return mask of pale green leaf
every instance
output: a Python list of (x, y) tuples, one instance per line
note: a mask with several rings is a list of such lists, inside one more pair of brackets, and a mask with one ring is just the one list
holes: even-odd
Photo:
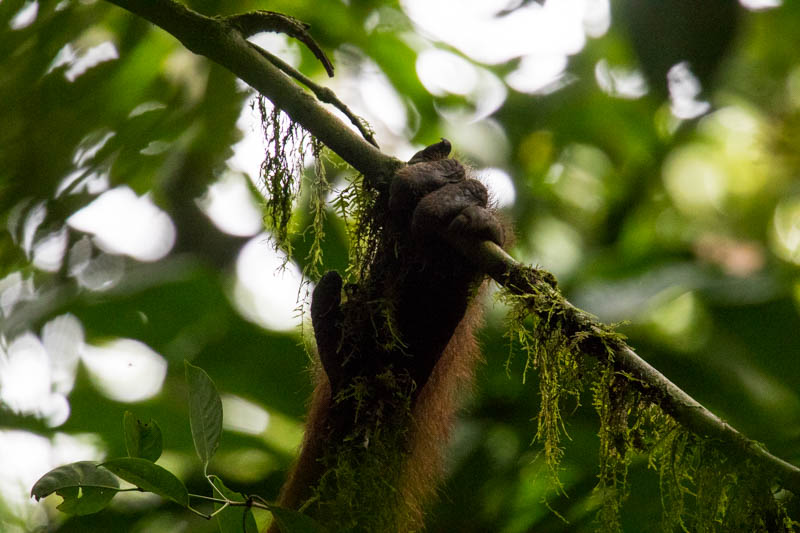
[(118, 491), (119, 483), (116, 477), (108, 471), (98, 467), (97, 462), (83, 461), (60, 466), (50, 471), (40, 478), (31, 489), (31, 496), (40, 499), (55, 492), (65, 500), (56, 508), (68, 514), (81, 515), (91, 514), (102, 510), (110, 501)]
[[(258, 528), (251, 508), (243, 506), (228, 506), (222, 511), (216, 514), (216, 519), (220, 529), (221, 533), (258, 533)], [(216, 489), (226, 498), (231, 501), (242, 502), (246, 501), (244, 496), (227, 488), (217, 476), (210, 476), (211, 481)], [(219, 510), (224, 505), (215, 501), (215, 510)]]
[(188, 507), (189, 503), (189, 496), (185, 485), (172, 473), (146, 459), (129, 457), (109, 460), (101, 465), (121, 478), (148, 492), (152, 492), (173, 501), (181, 506)]
[(204, 370), (185, 361), (186, 378), (189, 391), (190, 423), (194, 446), (205, 468), (217, 449), (222, 429), (223, 414), (221, 399), (212, 380)]
[(139, 457), (154, 462), (159, 458), (162, 452), (162, 434), (160, 428), (154, 419), (151, 418), (148, 422), (144, 422), (136, 417), (132, 412), (126, 411), (124, 415), (124, 429), (125, 441), (127, 452), (130, 457)]

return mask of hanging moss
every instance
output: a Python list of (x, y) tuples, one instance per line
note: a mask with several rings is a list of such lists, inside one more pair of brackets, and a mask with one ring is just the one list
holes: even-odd
[(734, 460), (711, 442), (697, 437), (673, 422), (674, 430), (651, 450), (651, 463), (659, 472), (663, 509), (663, 531), (707, 532), (792, 532), (799, 524), (789, 517), (785, 505), (792, 496), (788, 491), (779, 495), (774, 493), (774, 482), (768, 474), (748, 460), (742, 461)]
[[(513, 354), (518, 350), (526, 356), (521, 378), (525, 383), (527, 371), (532, 367), (539, 372), (541, 401), (535, 442), (541, 443), (556, 488), (564, 490), (557, 478), (563, 453), (562, 438), (566, 433), (562, 415), (566, 403), (573, 402), (577, 406), (580, 393), (586, 384), (592, 392), (592, 404), (599, 418), (599, 454), (598, 483), (595, 490), (601, 504), (596, 519), (598, 532), (621, 532), (621, 516), (625, 499), (629, 495), (628, 469), (635, 456), (647, 455), (649, 467), (658, 472), (663, 506), (662, 530), (666, 532), (792, 532), (799, 525), (787, 514), (786, 503), (793, 495), (787, 491), (774, 493), (775, 478), (749, 461), (740, 459), (736, 450), (721, 450), (720, 444), (693, 435), (642, 393), (634, 377), (616, 369), (613, 356), (623, 338), (611, 328), (597, 325), (588, 315), (569, 306), (557, 292), (542, 287), (555, 287), (554, 281), (542, 277), (532, 269), (511, 273), (516, 282), (499, 295), (510, 306), (507, 334), (512, 349), (506, 367), (510, 369)], [(584, 355), (590, 351), (597, 363), (589, 364)]]
[(600, 419), (600, 426), (598, 431), (599, 443), (599, 461), (598, 484), (594, 490), (600, 495), (601, 505), (597, 518), (601, 531), (614, 532), (620, 530), (620, 510), (623, 502), (627, 496), (627, 476), (632, 454), (631, 432), (628, 422), (628, 418), (635, 395), (627, 386), (626, 379), (616, 374), (609, 365), (603, 369), (591, 388), (593, 396), (592, 403)]
[(346, 436), (336, 448), (327, 451), (321, 459), (326, 472), (314, 489), (314, 494), (307, 505), (314, 506), (315, 518), (325, 524), (337, 524), (337, 531), (360, 532), (385, 532), (406, 531), (414, 519), (412, 511), (406, 507), (402, 492), (397, 485), (408, 458), (406, 434), (410, 426), (411, 414), (410, 396), (405, 382), (389, 370), (372, 380), (355, 380), (334, 399), (336, 405), (348, 404), (356, 406), (355, 412), (357, 432)]
[(320, 269), (323, 263), (322, 243), (324, 242), (325, 234), (324, 224), (326, 217), (326, 207), (327, 197), (331, 190), (331, 186), (327, 179), (326, 167), (323, 160), (324, 146), (318, 139), (312, 137), (311, 148), (314, 161), (314, 168), (309, 177), (310, 187), (310, 197), (309, 201), (311, 213), (311, 222), (305, 233), (311, 231), (313, 239), (306, 257), (307, 260), (304, 275), (317, 280), (321, 274)]
[(356, 281), (366, 279), (370, 266), (375, 262), (376, 254), (380, 246), (380, 221), (383, 217), (378, 212), (378, 191), (367, 185), (366, 181), (362, 175), (356, 174), (348, 176), (348, 185), (339, 193), (334, 201), (334, 207), (345, 223), (350, 244), (348, 249), (349, 257), (347, 273)]
[(300, 179), (302, 175), (305, 154), (309, 141), (308, 134), (296, 123), (292, 121), (277, 108), (268, 104), (264, 96), (259, 96), (257, 100), (258, 109), (260, 113), (262, 129), (266, 144), (265, 156), (261, 166), (261, 177), (267, 199), (267, 227), (271, 229), (278, 247), (290, 253), (291, 249), (289, 237), (291, 216), (294, 202), (300, 192)]
[(501, 297), (509, 306), (507, 336), (510, 340), (510, 353), (505, 367), (510, 370), (514, 347), (518, 346), (525, 357), (522, 378), (525, 383), (529, 369), (538, 370), (541, 405), (538, 415), (535, 441), (542, 443), (545, 459), (554, 482), (560, 489), (559, 470), (564, 451), (561, 442), (566, 432), (562, 416), (562, 409), (568, 401), (573, 402), (572, 410), (579, 406), (582, 388), (582, 358), (568, 338), (564, 335), (561, 325), (562, 314), (556, 301), (550, 306), (541, 306), (542, 299), (530, 294), (521, 295), (501, 292)]
[[(337, 164), (328, 154), (325, 146), (261, 97), (255, 101), (261, 117), (261, 124), (266, 146), (265, 156), (261, 166), (261, 178), (266, 201), (265, 224), (271, 231), (277, 247), (292, 256), (292, 240), (297, 234), (312, 235), (303, 272), (305, 278), (318, 279), (323, 261), (322, 245), (325, 237), (325, 223), (329, 198), (335, 192), (330, 205), (344, 221), (350, 243), (349, 250), (350, 258), (347, 272), (354, 281), (364, 278), (378, 248), (381, 214), (376, 207), (378, 192), (368, 185), (360, 174), (347, 174), (348, 185), (341, 191), (333, 191), (327, 176), (326, 166)], [(293, 228), (292, 214), (303, 187), (308, 187), (308, 202), (311, 219), (306, 228)], [(309, 149), (314, 161), (313, 171), (304, 173), (304, 163)]]

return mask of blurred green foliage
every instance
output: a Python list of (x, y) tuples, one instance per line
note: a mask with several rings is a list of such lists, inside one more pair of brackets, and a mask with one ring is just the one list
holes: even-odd
[[(752, 12), (733, 2), (711, 2), (700, 17), (690, 1), (659, 2), (664, 14), (641, 12), (647, 2), (614, 2), (610, 28), (570, 57), (560, 84), (530, 95), (509, 88), (500, 107), (480, 123), (454, 123), (452, 111), (475, 107), (467, 94), (432, 95), (417, 75), (417, 56), (431, 46), (459, 54), (452, 46), (432, 41), (407, 18), (398, 2), (195, 0), (187, 4), (205, 14), (228, 14), (261, 8), (287, 13), (311, 24), (313, 37), (334, 57), (338, 76), (331, 82), (346, 102), (361, 73), (378, 69), (392, 85), (406, 114), (406, 126), (396, 136), (418, 146), (448, 135), (457, 149), (477, 167), (499, 167), (513, 177), (517, 200), (508, 210), (517, 234), (514, 256), (554, 271), (571, 301), (610, 322), (627, 321), (623, 328), (637, 352), (706, 406), (784, 459), (800, 465), (800, 319), (800, 156), (800, 3)], [(69, 312), (81, 322), (89, 345), (117, 337), (137, 339), (168, 360), (168, 370), (160, 395), (130, 406), (99, 393), (83, 365), (68, 396), (70, 416), (54, 428), (35, 416), (0, 405), (0, 441), (13, 430), (30, 431), (56, 442), (60, 434), (96, 435), (108, 456), (125, 455), (121, 420), (127, 408), (143, 419), (155, 418), (163, 431), (165, 456), (193, 492), (203, 485), (191, 445), (181, 359), (187, 359), (207, 370), (223, 394), (233, 394), (265, 409), (271, 415), (269, 428), (257, 435), (227, 430), (211, 467), (234, 491), (274, 498), (291, 461), (309, 387), (302, 335), (268, 330), (245, 319), (231, 301), (238, 253), (247, 238), (221, 232), (195, 203), (224, 172), (234, 144), (242, 135), (235, 122), (252, 95), (222, 68), (188, 52), (163, 31), (105, 2), (39, 0), (35, 18), (25, 25), (15, 17), (28, 2), (6, 0), (0, 3), (0, 315), (0, 373), (11, 341), (27, 331), (37, 334), (50, 319)], [(537, 445), (530, 445), (538, 403), (535, 385), (521, 383), (522, 360), (512, 354), (510, 378), (503, 366), (510, 354), (502, 336), (502, 308), (494, 306), (482, 337), (486, 361), (452, 447), (448, 481), (430, 515), (428, 531), (591, 531), (594, 526), (598, 444), (595, 412), (586, 405), (567, 419), (569, 435), (562, 478), (567, 496), (552, 492)], [(125, 257), (120, 280), (100, 291), (78, 286), (66, 260), (50, 272), (32, 265), (34, 244), (64, 227), (64, 220), (98, 195), (88, 184), (99, 175), (149, 198), (172, 219), (178, 235), (170, 255), (149, 264)], [(48, 515), (59, 531), (213, 531), (215, 526), (165, 503), (140, 499), (85, 518)], [(661, 513), (657, 476), (643, 458), (630, 468), (632, 491), (623, 509), (624, 531), (652, 531)], [(711, 108), (698, 117), (679, 119), (670, 110), (667, 71), (681, 60), (692, 66)], [(0, 497), (0, 530), (31, 529), (43, 516), (4, 493)], [(79, 55), (109, 41), (118, 55), (78, 73), (53, 61), (67, 45)], [(329, 268), (344, 268), (347, 255), (342, 222), (331, 214), (326, 225), (325, 259)], [(621, 73), (640, 72), (650, 91), (634, 96), (621, 93)], [(308, 51), (297, 49), (300, 71), (322, 80), (324, 72)], [(27, 280), (34, 293), (10, 306), (14, 279)], [(517, 66), (515, 60), (497, 65), (476, 65), (500, 80)], [(409, 152), (410, 146), (377, 130), (383, 149)], [(297, 237), (294, 261), (302, 266), (311, 238)], [(84, 235), (70, 228), (65, 249), (72, 250)], [(81, 171), (66, 192), (56, 193), (66, 176)], [(296, 215), (300, 225), (309, 218), (301, 202)], [(47, 210), (38, 226), (28, 223), (42, 208)]]

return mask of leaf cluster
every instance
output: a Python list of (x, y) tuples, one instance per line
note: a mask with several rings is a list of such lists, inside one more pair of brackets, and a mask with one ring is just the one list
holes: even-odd
[[(60, 466), (44, 474), (31, 488), (31, 496), (38, 500), (55, 493), (64, 500), (56, 507), (62, 512), (73, 515), (89, 515), (103, 510), (118, 492), (134, 490), (153, 493), (207, 519), (215, 518), (221, 533), (255, 533), (259, 530), (253, 513), (253, 508), (269, 510), (283, 533), (312, 533), (324, 530), (311, 519), (300, 513), (271, 504), (259, 497), (246, 497), (228, 488), (218, 476), (208, 474), (208, 465), (218, 448), (223, 426), (222, 402), (213, 382), (206, 372), (186, 361), (185, 370), (188, 393), (191, 434), (195, 449), (203, 467), (204, 475), (211, 487), (213, 496), (190, 494), (182, 481), (168, 470), (156, 463), (162, 452), (162, 432), (155, 420), (143, 421), (129, 411), (125, 412), (123, 423), (124, 435), (128, 456), (107, 460), (103, 462), (81, 461)], [(214, 503), (214, 511), (207, 514), (191, 506), (191, 499)], [(120, 488), (120, 479), (132, 485), (132, 489)]]

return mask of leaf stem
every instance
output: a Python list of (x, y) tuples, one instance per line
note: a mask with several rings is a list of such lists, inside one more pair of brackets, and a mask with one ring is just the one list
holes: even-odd
[(212, 517), (212, 515), (209, 515), (202, 512), (190, 506), (187, 506), (186, 508), (197, 515), (202, 517), (206, 519), (206, 520), (210, 520)]

